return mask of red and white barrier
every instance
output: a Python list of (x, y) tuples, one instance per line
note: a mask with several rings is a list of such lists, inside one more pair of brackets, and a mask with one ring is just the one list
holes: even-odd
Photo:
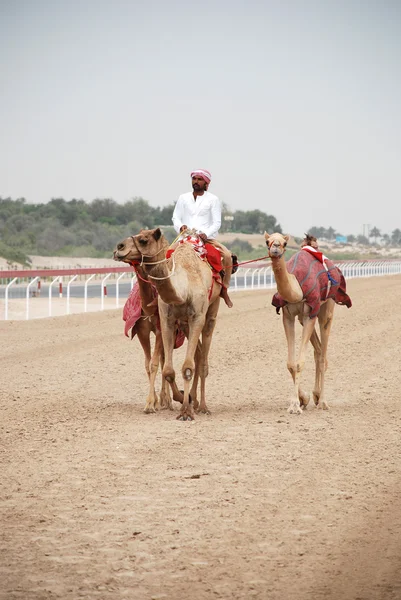
[[(10, 316), (10, 303), (18, 301), (14, 298), (10, 298), (10, 290), (21, 286), (25, 292), (25, 309), (24, 313), (26, 319), (52, 316), (55, 300), (52, 295), (54, 285), (58, 283), (59, 301), (63, 299), (63, 280), (67, 282), (66, 304), (61, 306), (58, 302), (57, 310), (58, 314), (69, 314), (71, 309), (70, 296), (70, 288), (77, 278), (85, 278), (83, 294), (83, 308), (78, 312), (88, 312), (88, 284), (97, 276), (102, 276), (100, 288), (100, 304), (95, 305), (94, 310), (104, 310), (108, 292), (106, 282), (112, 276), (116, 277), (116, 298), (115, 307), (119, 308), (120, 295), (119, 290), (120, 281), (124, 277), (130, 278), (131, 290), (136, 276), (132, 266), (121, 266), (116, 268), (41, 270), (6, 270), (0, 271), (0, 319), (2, 319), (1, 303), (4, 297), (4, 320), (8, 320)], [(241, 266), (233, 276), (230, 287), (232, 291), (246, 290), (271, 289), (275, 286), (274, 274), (269, 263), (264, 262), (245, 268)], [(342, 271), (346, 279), (397, 274), (401, 274), (401, 261), (396, 259), (387, 260), (351, 261), (336, 262)], [(30, 298), (30, 289), (37, 282), (37, 291), (41, 290), (44, 282), (49, 279), (48, 288), (48, 309), (45, 315), (43, 310), (40, 315), (32, 315), (30, 301), (36, 302), (35, 298)], [(19, 316), (11, 315), (11, 318), (22, 318)]]

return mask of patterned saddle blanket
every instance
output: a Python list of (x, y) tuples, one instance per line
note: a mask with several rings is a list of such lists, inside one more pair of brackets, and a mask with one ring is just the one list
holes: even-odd
[[(329, 259), (320, 253), (306, 247), (291, 257), (287, 263), (287, 268), (288, 272), (294, 274), (302, 289), (305, 301), (311, 308), (310, 318), (316, 317), (319, 312), (321, 303), (331, 297), (337, 304), (347, 306), (348, 308), (352, 306), (352, 302), (346, 291), (346, 283), (343, 275), (340, 269)], [(285, 306), (287, 303), (278, 292), (273, 296), (272, 303), (278, 313), (281, 307)]]
[[(201, 259), (207, 261), (212, 268), (213, 272), (218, 274), (222, 269), (222, 263), (220, 250), (208, 242), (203, 242), (201, 238), (196, 234), (191, 234), (189, 235), (184, 235), (179, 239), (178, 244), (190, 243), (197, 254), (198, 254)], [(166, 254), (166, 258), (170, 258), (174, 251), (174, 248), (170, 248)]]

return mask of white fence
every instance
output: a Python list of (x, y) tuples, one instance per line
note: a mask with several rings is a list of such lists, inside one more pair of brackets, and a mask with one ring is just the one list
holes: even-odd
[[(11, 320), (41, 318), (122, 307), (136, 279), (133, 268), (125, 266), (112, 268), (82, 269), (0, 271), (0, 320)], [(275, 287), (275, 280), (271, 265), (254, 263), (253, 266), (241, 266), (231, 280), (230, 291), (270, 289)], [(401, 274), (401, 260), (368, 260), (366, 261), (345, 261), (337, 262), (346, 279), (397, 274)]]

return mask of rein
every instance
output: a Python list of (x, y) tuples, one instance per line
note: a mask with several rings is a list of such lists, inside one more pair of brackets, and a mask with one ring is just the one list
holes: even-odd
[[(142, 253), (136, 242), (135, 236), (130, 236), (136, 249), (141, 256), (142, 257), (141, 262), (137, 261), (132, 261), (129, 263), (135, 270), (137, 276), (144, 282), (151, 284), (149, 280), (144, 279), (139, 273), (136, 267), (138, 266), (151, 265), (155, 265), (167, 262), (168, 258), (165, 258), (159, 261), (150, 262), (148, 261), (144, 261), (144, 258), (153, 258), (165, 250), (165, 248), (162, 248), (152, 255), (147, 255)], [(173, 262), (172, 271), (165, 277), (158, 277), (148, 274), (148, 278), (156, 280), (165, 280), (170, 278), (174, 274), (175, 270), (175, 262), (173, 254), (172, 257), (172, 264)]]
[[(262, 257), (250, 260), (241, 262), (238, 262), (237, 264), (238, 268), (240, 266), (254, 262), (255, 262), (270, 258), (270, 256), (268, 255)], [(233, 264), (230, 266), (234, 266)]]
[[(152, 255), (147, 255), (142, 253), (136, 241), (135, 236), (130, 236), (136, 249), (141, 256), (141, 261), (130, 261), (130, 264), (134, 269), (138, 278), (146, 283), (151, 284), (151, 280), (143, 278), (138, 271), (137, 267), (147, 265), (157, 265), (167, 261), (171, 257), (152, 262), (144, 261), (144, 258), (154, 258), (163, 251), (166, 249), (162, 248)], [(165, 277), (158, 277), (147, 274), (150, 279), (161, 281), (168, 279), (175, 273), (175, 268), (174, 251), (171, 255), (173, 264), (171, 273)], [(270, 255), (260, 257), (246, 261), (238, 262), (235, 266), (239, 267), (248, 264), (270, 258)], [(181, 234), (179, 234), (169, 247), (171, 247)], [(214, 281), (213, 282), (209, 295), (211, 295)], [(232, 264), (226, 266), (234, 266), (233, 262)]]
[[(148, 277), (152, 279), (162, 281), (160, 280), (165, 280), (169, 278), (174, 274), (175, 270), (175, 265), (174, 254), (171, 255), (173, 266), (172, 264), (172, 269), (170, 273), (165, 277), (158, 277), (148, 274)], [(158, 264), (160, 263), (168, 260), (166, 257), (163, 261), (159, 261), (159, 263), (146, 263), (149, 264)]]
[(159, 264), (166, 261), (167, 259), (165, 258), (160, 261), (152, 262), (148, 262), (144, 263), (144, 258), (153, 258), (157, 256), (160, 252), (164, 251), (164, 248), (162, 248), (154, 254), (152, 255), (147, 255), (141, 252), (141, 251), (136, 242), (135, 237), (137, 236), (130, 236), (133, 241), (135, 247), (138, 252), (141, 256), (143, 260), (139, 263), (141, 267), (144, 264), (150, 265), (154, 265)]

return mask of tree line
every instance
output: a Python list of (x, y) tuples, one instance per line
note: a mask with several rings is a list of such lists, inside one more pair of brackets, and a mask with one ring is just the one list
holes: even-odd
[(331, 227), (328, 228), (313, 226), (307, 232), (320, 240), (333, 241), (339, 236), (347, 238), (347, 242), (352, 244), (357, 243), (367, 246), (372, 243), (376, 244), (380, 241), (386, 245), (401, 246), (401, 229), (397, 228), (393, 230), (391, 234), (383, 233), (376, 227), (372, 227), (369, 231), (368, 235), (357, 235), (349, 234), (344, 236)]
[[(0, 197), (0, 256), (11, 262), (29, 264), (28, 255), (87, 257), (110, 257), (116, 242), (145, 228), (162, 227), (167, 238), (172, 241), (176, 235), (172, 226), (173, 203), (163, 207), (153, 207), (144, 198), (136, 197), (122, 204), (110, 199), (95, 199), (91, 202), (75, 199), (67, 201), (62, 198), (55, 198), (45, 204), (29, 204), (24, 198), (16, 199)], [(227, 205), (223, 205), (221, 232), (248, 233), (283, 232), (275, 217), (259, 210), (241, 211), (230, 211)], [(377, 227), (372, 227), (368, 236), (347, 234), (347, 241), (351, 243), (356, 242), (366, 246), (379, 240), (386, 245), (401, 246), (401, 229), (396, 229), (390, 234), (382, 234)], [(334, 241), (339, 234), (332, 226), (328, 228), (313, 226), (307, 232), (321, 240)], [(236, 239), (229, 246), (237, 252), (248, 255), (252, 250), (252, 246), (246, 242)]]
[[(28, 263), (27, 255), (91, 257), (110, 257), (116, 242), (145, 228), (163, 227), (165, 235), (171, 241), (176, 235), (172, 226), (173, 203), (163, 207), (153, 207), (144, 198), (136, 197), (122, 204), (110, 199), (95, 199), (91, 202), (75, 199), (67, 201), (62, 198), (55, 198), (44, 204), (29, 204), (23, 199), (0, 198), (0, 255), (10, 261)], [(258, 210), (231, 212), (225, 204), (223, 208), (221, 232), (232, 231), (247, 233), (282, 231), (275, 217)]]

